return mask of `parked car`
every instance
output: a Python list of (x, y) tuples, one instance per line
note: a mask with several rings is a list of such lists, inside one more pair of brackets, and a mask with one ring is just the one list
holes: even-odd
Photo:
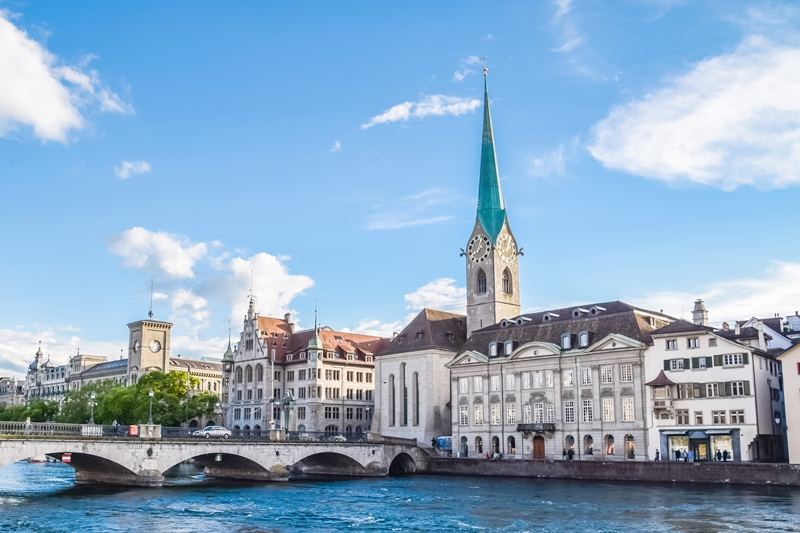
[(347, 442), (347, 438), (343, 435), (336, 435), (329, 437), (327, 440), (331, 442)]
[(231, 431), (221, 426), (208, 426), (204, 428), (193, 432), (193, 437), (202, 437), (206, 438), (219, 437), (226, 439), (231, 437), (232, 434)]

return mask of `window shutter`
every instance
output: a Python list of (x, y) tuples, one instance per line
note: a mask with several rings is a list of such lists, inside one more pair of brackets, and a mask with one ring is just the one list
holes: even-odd
[(693, 385), (694, 393), (694, 397), (697, 398), (704, 397), (705, 395), (705, 388), (699, 383), (694, 383)]
[(732, 383), (730, 382), (725, 382), (724, 385), (724, 390), (725, 396), (731, 396), (732, 394)]
[(693, 358), (691, 359), (692, 363), (692, 368), (694, 369), (699, 368), (699, 358)]
[(713, 356), (713, 362), (714, 366), (723, 366), (722, 354), (717, 354)]
[(707, 368), (710, 368), (714, 366), (712, 357), (706, 357), (706, 364)]
[[(664, 360), (664, 370), (669, 371), (670, 369), (670, 360)], [(799, 374), (800, 372), (800, 362), (799, 364)]]
[(744, 381), (744, 394), (748, 396), (750, 395), (750, 385), (749, 381)]
[(743, 352), (743, 362), (745, 365), (749, 364), (749, 354), (745, 352), (744, 354)]
[(690, 359), (686, 358), (682, 361), (684, 361), (684, 369), (688, 369), (687, 370), (691, 368), (690, 365)]

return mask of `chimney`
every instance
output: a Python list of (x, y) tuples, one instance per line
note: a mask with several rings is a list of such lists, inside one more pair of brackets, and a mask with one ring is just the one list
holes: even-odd
[(741, 334), (741, 329), (740, 325), (738, 321), (736, 321), (735, 324), (735, 333), (737, 336)]
[(287, 324), (289, 327), (291, 332), (294, 333), (295, 331), (295, 325), (292, 321), (292, 314), (287, 312), (284, 316), (284, 320)]
[(763, 323), (760, 319), (756, 321), (756, 328), (758, 332), (758, 343), (760, 349), (766, 351), (767, 347), (764, 332), (764, 328)]
[(397, 332), (393, 332), (392, 334), (392, 338), (394, 338), (398, 336), (400, 334)]
[(702, 299), (697, 299), (695, 302), (693, 312), (693, 324), (706, 327), (708, 326), (708, 312), (705, 307)]

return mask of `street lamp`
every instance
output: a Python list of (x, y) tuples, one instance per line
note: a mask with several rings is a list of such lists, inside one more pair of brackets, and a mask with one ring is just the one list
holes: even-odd
[(366, 413), (367, 431), (371, 431), (371, 421), (370, 416), (371, 406), (370, 408), (369, 406), (365, 408)]
[(91, 413), (89, 423), (89, 425), (94, 425), (93, 413), (93, 409), (95, 404), (95, 400), (96, 396), (95, 392), (91, 392), (90, 395), (90, 403)]
[(154, 394), (154, 391), (151, 389), (149, 392), (150, 401), (148, 425), (152, 426), (153, 425), (152, 412), (152, 406)]

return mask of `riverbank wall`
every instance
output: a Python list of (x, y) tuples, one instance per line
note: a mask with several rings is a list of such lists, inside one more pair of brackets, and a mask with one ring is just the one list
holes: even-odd
[(631, 462), (506, 460), (495, 462), (483, 459), (431, 457), (425, 470), (426, 474), (478, 476), (520, 477), (643, 482), (668, 482), (800, 486), (800, 465), (765, 463), (702, 462)]

